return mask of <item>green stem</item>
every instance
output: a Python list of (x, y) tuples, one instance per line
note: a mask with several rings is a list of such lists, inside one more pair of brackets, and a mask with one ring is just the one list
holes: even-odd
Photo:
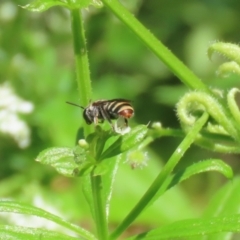
[(197, 136), (199, 132), (207, 121), (209, 115), (205, 112), (197, 121), (195, 124), (178, 147), (174, 152), (162, 170), (144, 195), (137, 204), (121, 223), (110, 236), (110, 239), (115, 239), (122, 234), (124, 230), (126, 230), (129, 226), (139, 215), (148, 205), (161, 186), (163, 185), (168, 176), (172, 171), (183, 155), (193, 142)]
[(107, 238), (108, 232), (107, 227), (107, 223), (106, 218), (107, 220), (106, 214), (105, 207), (103, 203), (102, 183), (102, 179), (101, 176), (94, 176), (94, 171), (93, 169), (91, 176), (92, 191), (93, 197), (94, 210), (95, 222), (97, 230), (98, 238), (100, 240), (106, 240)]
[[(91, 88), (91, 84), (89, 66), (87, 51), (86, 45), (86, 41), (84, 31), (83, 23), (81, 13), (78, 9), (73, 9), (75, 10), (71, 10), (71, 23), (73, 38), (74, 50), (76, 66), (76, 72), (78, 88), (80, 100), (80, 105), (84, 107), (88, 105), (90, 101), (92, 92)], [(85, 124), (84, 129), (84, 133), (86, 137), (91, 131), (91, 127), (90, 126)]]
[(162, 128), (158, 129), (153, 129), (151, 130), (149, 135), (155, 139), (157, 138), (170, 136), (171, 137), (179, 137), (184, 138), (185, 136), (185, 132), (181, 129), (165, 128)]
[(204, 90), (210, 93), (210, 91), (206, 85), (194, 74), (169, 50), (147, 29), (127, 10), (120, 4), (118, 0), (102, 0), (103, 3), (129, 28), (156, 54), (172, 71), (185, 85), (192, 89)]

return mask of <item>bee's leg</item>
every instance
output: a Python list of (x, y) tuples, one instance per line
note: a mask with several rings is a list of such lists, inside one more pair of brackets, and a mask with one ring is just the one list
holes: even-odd
[(128, 121), (125, 117), (124, 119), (125, 123), (128, 128)]
[(94, 119), (94, 125), (97, 126), (98, 124), (98, 117), (95, 116)]

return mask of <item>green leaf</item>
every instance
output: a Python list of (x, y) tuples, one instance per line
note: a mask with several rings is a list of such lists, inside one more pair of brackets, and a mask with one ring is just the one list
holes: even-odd
[(115, 157), (109, 161), (104, 161), (99, 164), (103, 164), (105, 162), (107, 165), (108, 171), (104, 174), (102, 176), (103, 198), (104, 200), (106, 215), (108, 219), (109, 213), (110, 203), (112, 195), (113, 187), (113, 183), (114, 183), (117, 172), (121, 158), (120, 155), (119, 157)]
[(102, 2), (99, 0), (36, 0), (22, 7), (30, 11), (34, 11), (41, 12), (45, 11), (52, 7), (56, 6), (60, 6), (71, 9), (77, 9), (86, 8), (90, 5), (94, 5), (93, 6), (98, 8), (103, 6)]
[(222, 174), (227, 178), (231, 179), (233, 177), (233, 173), (231, 167), (224, 162), (220, 160), (216, 159), (208, 159), (210, 160), (205, 160), (194, 164), (181, 171), (179, 171), (175, 174), (167, 178), (167, 179), (154, 197), (150, 202), (148, 206), (150, 205), (158, 199), (163, 193), (179, 183), (189, 178), (194, 175), (205, 172), (212, 171), (216, 171)]
[[(106, 161), (100, 162), (94, 170), (94, 176), (101, 175), (102, 179), (102, 188), (103, 198), (104, 202), (103, 203), (105, 207), (106, 213), (107, 217), (108, 216), (109, 210), (109, 203), (111, 199), (112, 188), (113, 182), (115, 179), (120, 158), (113, 158), (109, 160), (111, 161)], [(83, 192), (90, 209), (93, 216), (94, 218), (94, 208), (92, 190), (92, 184), (90, 178), (90, 176), (85, 176), (82, 178), (82, 182)]]
[(58, 0), (36, 0), (31, 3), (21, 7), (24, 8), (30, 11), (34, 11), (41, 12), (45, 11), (54, 6), (59, 6), (68, 7), (68, 4), (69, 3)]
[[(204, 218), (209, 218), (217, 216), (222, 216), (240, 213), (239, 202), (240, 204), (240, 176), (236, 177), (231, 181), (224, 186), (214, 195), (209, 204), (203, 215)], [(223, 234), (219, 235), (220, 236), (216, 235), (214, 239), (227, 239), (227, 236)]]
[(48, 230), (35, 228), (15, 226), (4, 225), (0, 225), (0, 239), (22, 240), (34, 240), (38, 239), (45, 240), (57, 240), (55, 239), (62, 240), (75, 240), (79, 239), (79, 238), (66, 235), (56, 232)]
[(81, 180), (82, 188), (83, 193), (87, 203), (88, 203), (92, 216), (94, 217), (94, 212), (93, 201), (92, 190), (92, 186), (91, 181), (90, 174), (83, 176)]
[(95, 237), (87, 231), (84, 229), (70, 223), (57, 216), (50, 213), (39, 208), (28, 205), (21, 203), (12, 201), (0, 200), (0, 212), (5, 212), (18, 213), (36, 216), (52, 221), (60, 225), (69, 229), (78, 234), (84, 238), (89, 239), (95, 239)]
[[(234, 214), (236, 215), (210, 218), (193, 219), (178, 221), (172, 224), (167, 225), (139, 235), (135, 237), (127, 238), (133, 240), (142, 239), (146, 240), (167, 239), (187, 239), (192, 238), (198, 236), (207, 236), (211, 234), (222, 232), (240, 232), (240, 214)], [(219, 238), (214, 238), (217, 239)]]
[(87, 136), (87, 141), (89, 144), (89, 151), (93, 157), (94, 159), (98, 160), (101, 155), (106, 143), (106, 141), (109, 142), (108, 138), (109, 139), (115, 139), (115, 137), (112, 132), (113, 131), (107, 131), (103, 130), (100, 126), (97, 126), (94, 133), (91, 134)]
[(238, 176), (239, 177), (235, 177), (232, 181), (228, 183), (219, 190), (213, 197), (204, 213), (204, 217), (209, 217), (223, 215), (235, 213), (240, 213), (239, 205), (240, 201), (240, 177)]
[(103, 7), (103, 4), (101, 0), (91, 0), (91, 3), (90, 4), (97, 8), (99, 8)]
[(217, 159), (209, 159), (194, 164), (188, 167), (182, 171), (180, 171), (175, 174), (174, 174), (171, 185), (176, 185), (173, 183), (175, 183), (179, 182), (175, 180), (179, 179), (181, 181), (185, 180), (189, 178), (194, 175), (205, 172), (212, 171), (216, 171), (224, 175), (226, 178), (231, 179), (233, 178), (233, 172), (231, 168), (231, 167), (221, 160)]
[(147, 126), (143, 125), (139, 125), (131, 130), (130, 132), (124, 135), (119, 137), (110, 147), (106, 149), (100, 157), (100, 160), (106, 159), (120, 154), (132, 148), (137, 146), (143, 141), (147, 134), (148, 130)]
[(87, 172), (87, 170), (93, 166), (93, 164), (88, 157), (87, 152), (82, 148), (78, 146), (77, 147), (71, 148), (67, 147), (59, 148), (55, 147), (46, 149), (40, 153), (37, 157), (36, 161), (43, 163), (41, 164), (49, 165), (53, 167), (61, 174), (68, 177), (81, 176), (85, 173)]
[(51, 148), (48, 148), (44, 150), (37, 156), (36, 161), (40, 162), (43, 164), (49, 165), (55, 163), (59, 161), (59, 159), (66, 158), (74, 158), (73, 148), (68, 147), (64, 147), (58, 148), (59, 147), (55, 147)]

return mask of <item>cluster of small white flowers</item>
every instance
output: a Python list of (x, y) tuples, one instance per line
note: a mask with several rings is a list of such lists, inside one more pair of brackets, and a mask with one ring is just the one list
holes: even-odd
[(8, 135), (14, 139), (20, 148), (26, 148), (30, 143), (30, 130), (26, 123), (19, 118), (18, 113), (28, 114), (32, 112), (34, 107), (32, 103), (23, 100), (16, 95), (10, 84), (6, 82), (6, 83), (0, 85), (0, 133)]

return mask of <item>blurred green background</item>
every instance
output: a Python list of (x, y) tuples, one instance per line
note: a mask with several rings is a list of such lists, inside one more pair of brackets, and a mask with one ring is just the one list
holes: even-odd
[[(8, 84), (18, 97), (34, 105), (33, 111), (28, 114), (18, 113), (19, 118), (27, 124), (31, 133), (29, 146), (21, 148), (12, 137), (0, 130), (0, 197), (24, 201), (51, 211), (87, 228), (92, 228), (91, 215), (81, 192), (81, 180), (65, 178), (49, 167), (40, 165), (34, 161), (39, 152), (47, 147), (60, 146), (73, 146), (78, 128), (84, 124), (81, 110), (67, 105), (64, 101), (79, 102), (76, 82), (69, 11), (56, 6), (43, 13), (30, 12), (18, 6), (28, 4), (28, 0), (0, 0), (0, 89)], [(136, 114), (129, 125), (145, 124), (149, 122), (160, 121), (164, 127), (180, 127), (175, 112), (175, 105), (180, 97), (188, 90), (135, 36), (105, 8), (99, 9), (90, 8), (84, 12), (86, 33), (93, 90), (93, 100), (102, 99), (121, 98), (132, 99)], [(239, 42), (240, 2), (236, 0), (183, 0), (179, 1), (155, 0), (147, 1), (135, 0), (122, 2), (145, 26), (210, 87), (217, 87), (227, 90), (234, 86), (239, 87), (237, 76), (230, 75), (226, 80), (216, 76), (215, 71), (223, 59), (214, 55), (211, 62), (207, 57), (207, 47), (215, 41)], [(135, 231), (139, 226), (143, 228), (186, 218), (200, 216), (212, 195), (226, 180), (217, 173), (211, 172), (194, 177), (167, 193), (138, 219)], [(182, 139), (162, 138), (150, 145), (148, 167), (141, 170), (132, 170), (129, 165), (122, 163), (115, 182), (110, 217), (113, 226), (122, 219), (143, 193)], [(209, 157), (220, 157), (232, 166), (236, 175), (239, 171), (239, 155), (223, 155), (192, 147), (183, 158), (177, 168), (180, 168)], [(15, 101), (9, 101), (7, 106), (0, 105), (0, 121), (4, 121), (1, 111), (7, 108), (15, 108)], [(153, 214), (157, 215), (158, 219), (152, 218)]]

